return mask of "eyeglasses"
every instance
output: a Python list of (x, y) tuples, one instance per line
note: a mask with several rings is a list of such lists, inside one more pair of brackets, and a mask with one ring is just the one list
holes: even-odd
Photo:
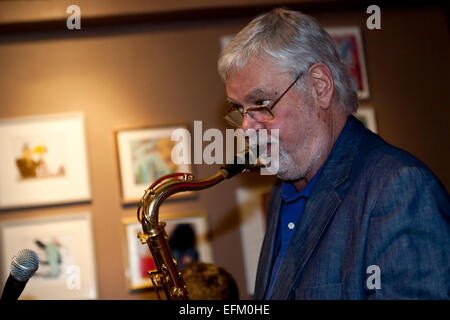
[(224, 118), (227, 122), (229, 124), (234, 127), (239, 128), (242, 126), (243, 120), (245, 115), (247, 114), (256, 121), (261, 123), (268, 122), (274, 119), (273, 110), (277, 104), (290, 89), (300, 78), (304, 73), (300, 73), (283, 93), (275, 100), (271, 106), (269, 106), (270, 100), (265, 100), (260, 104), (247, 108), (247, 110), (244, 110), (243, 106), (234, 104), (229, 108)]

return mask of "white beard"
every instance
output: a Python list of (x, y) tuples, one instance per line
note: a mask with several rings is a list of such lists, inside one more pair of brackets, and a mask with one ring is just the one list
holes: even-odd
[(290, 153), (286, 152), (280, 143), (277, 137), (272, 136), (268, 139), (260, 139), (258, 142), (259, 150), (266, 150), (267, 145), (268, 141), (270, 139), (271, 150), (269, 155), (265, 151), (259, 154), (259, 158), (266, 166), (266, 168), (270, 166), (271, 170), (269, 168), (270, 174), (276, 174), (279, 179), (286, 180), (294, 180), (298, 179), (303, 178), (303, 174), (294, 159)]
[(279, 145), (279, 169), (277, 173), (277, 177), (282, 180), (289, 181), (294, 181), (305, 178), (307, 175), (320, 159), (322, 157), (322, 153), (317, 150), (313, 150), (313, 154), (315, 154), (312, 159), (305, 161), (310, 164), (305, 168), (305, 163), (300, 163), (296, 161), (292, 154), (286, 151), (280, 143)]
[(298, 165), (294, 160), (291, 154), (285, 151), (283, 147), (280, 144), (279, 148), (280, 152), (279, 163), (279, 169), (277, 173), (277, 177), (283, 180), (295, 180), (300, 179), (304, 177), (304, 175)]

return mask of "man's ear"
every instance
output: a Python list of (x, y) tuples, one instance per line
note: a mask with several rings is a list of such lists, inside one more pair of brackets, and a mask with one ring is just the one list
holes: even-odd
[(311, 91), (312, 97), (318, 104), (322, 109), (328, 109), (331, 103), (332, 98), (334, 90), (334, 83), (331, 70), (323, 63), (315, 63), (309, 70), (309, 80)]

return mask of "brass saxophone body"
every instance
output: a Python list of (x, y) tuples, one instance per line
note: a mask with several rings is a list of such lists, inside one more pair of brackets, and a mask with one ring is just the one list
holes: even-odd
[(165, 222), (159, 220), (159, 208), (163, 201), (173, 194), (185, 191), (193, 191), (205, 189), (213, 186), (226, 178), (230, 178), (237, 174), (251, 171), (262, 166), (260, 163), (250, 164), (248, 153), (240, 155), (235, 157), (235, 164), (223, 166), (216, 174), (204, 179), (194, 180), (194, 175), (187, 173), (176, 173), (165, 176), (155, 181), (146, 191), (140, 202), (137, 213), (137, 217), (141, 224), (143, 232), (138, 232), (138, 237), (142, 243), (148, 245), (154, 261), (156, 269), (148, 272), (159, 299), (161, 299), (158, 289), (163, 288), (165, 295), (168, 300), (185, 300), (189, 298), (185, 283), (180, 270), (169, 246), (168, 237), (165, 231)]

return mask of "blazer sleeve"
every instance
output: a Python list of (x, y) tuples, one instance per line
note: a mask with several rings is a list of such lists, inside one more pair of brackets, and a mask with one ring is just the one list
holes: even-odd
[[(365, 256), (365, 262), (363, 279), (368, 279), (364, 285), (368, 299), (449, 299), (450, 283), (449, 279), (450, 275), (449, 259), (450, 249), (450, 202), (448, 193), (435, 176), (427, 168), (417, 167), (404, 167), (387, 176), (387, 183), (383, 186), (383, 190), (375, 201), (371, 215), (367, 237)], [(378, 275), (380, 282), (375, 285)]]

